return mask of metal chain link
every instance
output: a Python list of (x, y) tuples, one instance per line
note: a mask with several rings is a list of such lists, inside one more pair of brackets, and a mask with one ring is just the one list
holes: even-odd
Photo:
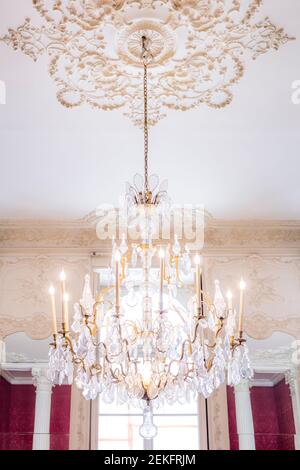
[(148, 73), (147, 66), (148, 65), (144, 64), (144, 160), (145, 182), (145, 191), (147, 192), (149, 191), (148, 172), (148, 165), (149, 143), (148, 120)]
[(149, 184), (148, 165), (149, 143), (148, 119), (148, 60), (150, 55), (147, 46), (147, 39), (144, 35), (142, 38), (142, 47), (143, 51), (142, 55), (144, 66), (144, 167), (145, 189), (146, 195), (149, 191)]

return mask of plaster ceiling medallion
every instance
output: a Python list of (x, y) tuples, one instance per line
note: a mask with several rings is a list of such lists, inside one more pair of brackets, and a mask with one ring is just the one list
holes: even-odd
[(33, 6), (42, 18), (42, 23), (36, 27), (28, 17), (18, 28), (9, 30), (2, 40), (16, 50), (21, 50), (35, 61), (44, 55), (50, 56), (49, 72), (57, 87), (57, 98), (63, 106), (74, 107), (85, 103), (102, 110), (124, 109), (125, 114), (137, 125), (142, 125), (143, 109), (141, 83), (143, 64), (140, 54), (141, 37), (145, 36), (149, 39), (151, 58), (149, 78), (149, 88), (151, 99), (149, 105), (149, 124), (154, 124), (164, 117), (168, 109), (184, 111), (205, 104), (212, 108), (223, 108), (233, 100), (233, 86), (242, 78), (246, 61), (250, 58), (254, 59), (272, 49), (276, 50), (291, 39), (284, 31), (273, 24), (269, 18), (256, 22), (254, 18), (264, 0), (48, 0), (33, 0)]

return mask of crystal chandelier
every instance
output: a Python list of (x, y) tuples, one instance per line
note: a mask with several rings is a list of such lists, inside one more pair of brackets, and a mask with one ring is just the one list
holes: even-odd
[(164, 181), (160, 185), (157, 176), (148, 176), (148, 68), (151, 58), (148, 38), (142, 36), (142, 65), (144, 69), (144, 176), (135, 175), (134, 186), (127, 185), (126, 197), (128, 218), (135, 217), (141, 228), (141, 241), (136, 244), (127, 243), (125, 236), (120, 242), (113, 241), (111, 268), (111, 282), (94, 297), (90, 284), (90, 276), (86, 276), (82, 299), (74, 307), (74, 319), (69, 329), (69, 299), (66, 290), (66, 274), (61, 272), (62, 312), (62, 328), (58, 332), (54, 286), (50, 290), (54, 329), (53, 340), (49, 353), (49, 375), (54, 384), (73, 383), (73, 379), (87, 400), (93, 400), (100, 394), (106, 403), (129, 403), (141, 406), (144, 411), (144, 422), (139, 431), (145, 439), (155, 437), (156, 429), (152, 422), (152, 407), (162, 406), (166, 403), (170, 405), (191, 400), (200, 394), (206, 398), (225, 381), (234, 386), (243, 380), (251, 378), (253, 374), (243, 333), (244, 300), (245, 282), (241, 280), (239, 313), (234, 309), (231, 291), (227, 293), (227, 302), (223, 297), (219, 282), (215, 280), (215, 292), (213, 300), (204, 290), (202, 273), (203, 267), (202, 257), (196, 252), (193, 261), (188, 247), (182, 248), (176, 236), (167, 245), (162, 242), (153, 243), (153, 213), (164, 219), (170, 209), (170, 203)]

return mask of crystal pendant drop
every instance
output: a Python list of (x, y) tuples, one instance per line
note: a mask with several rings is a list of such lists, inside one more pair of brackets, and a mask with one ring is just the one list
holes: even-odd
[(140, 436), (144, 438), (145, 439), (152, 439), (156, 437), (157, 433), (157, 427), (154, 425), (153, 420), (153, 412), (152, 408), (150, 404), (147, 404), (147, 405), (143, 412), (143, 424), (140, 428), (139, 430)]

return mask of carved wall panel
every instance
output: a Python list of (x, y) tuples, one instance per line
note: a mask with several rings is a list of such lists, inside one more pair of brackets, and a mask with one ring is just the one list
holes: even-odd
[(247, 283), (246, 300), (246, 313), (245, 330), (252, 337), (258, 339), (267, 338), (277, 331), (285, 332), (300, 339), (300, 257), (295, 256), (291, 257), (282, 256), (276, 257), (251, 255), (249, 256), (227, 256), (211, 257), (207, 259), (205, 277), (208, 290), (213, 290), (213, 281), (218, 278), (224, 287), (232, 290), (236, 299), (238, 299), (238, 285), (241, 274)]
[(89, 450), (90, 434), (90, 402), (84, 399), (81, 392), (76, 385), (72, 385), (71, 404), (71, 412), (70, 431), (69, 450)]
[(49, 306), (49, 297), (48, 293), (49, 285), (59, 279), (59, 273), (63, 267), (67, 273), (70, 290), (71, 299), (75, 299), (79, 298), (82, 288), (82, 280), (85, 274), (90, 271), (90, 261), (89, 257), (55, 255), (57, 256), (32, 255), (28, 256), (8, 256), (0, 258), (0, 338), (16, 332), (24, 331), (30, 337), (34, 339), (43, 339), (49, 337), (51, 330), (51, 312)]
[(229, 435), (228, 418), (227, 399), (227, 395), (226, 386), (222, 386), (216, 390), (212, 396), (208, 400), (208, 417), (209, 439), (209, 450), (230, 450)]

